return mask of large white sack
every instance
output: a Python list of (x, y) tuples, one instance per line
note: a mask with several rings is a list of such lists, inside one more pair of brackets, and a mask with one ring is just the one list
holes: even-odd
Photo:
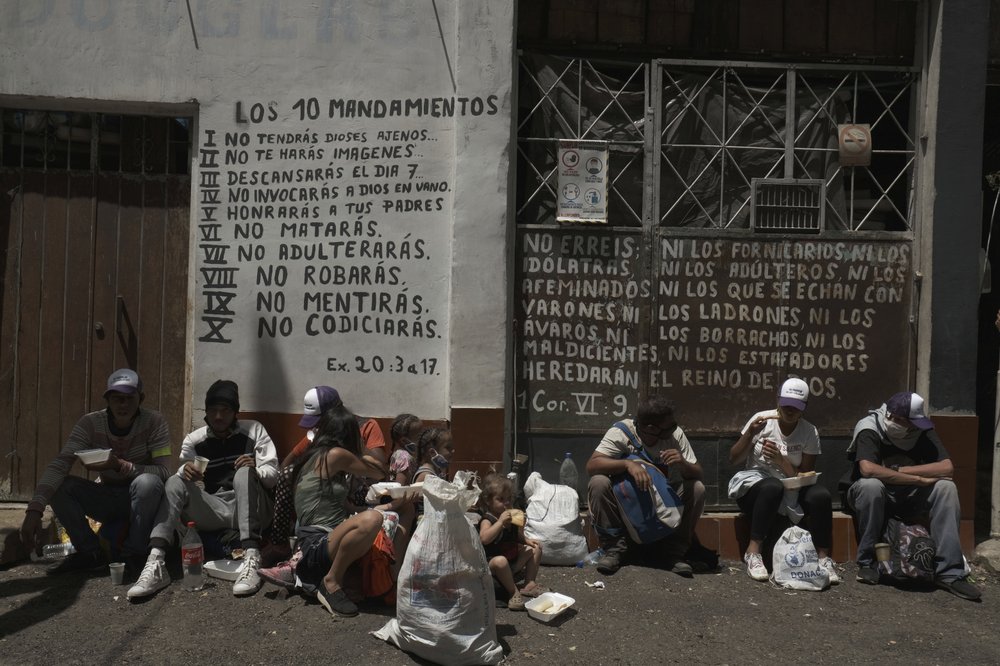
[(471, 664), (498, 664), (503, 658), (502, 646), (497, 642), (495, 623), (495, 596), (492, 578), (478, 532), (466, 519), (465, 513), (477, 500), (480, 492), (478, 485), (466, 490), (466, 482), (472, 473), (458, 472), (453, 483), (431, 476), (426, 477), (423, 486), (425, 512), (410, 542), (399, 574), (396, 617), (376, 632), (375, 636), (419, 657), (448, 666)]
[(524, 492), (527, 499), (525, 536), (541, 542), (543, 551), (541, 563), (556, 565), (574, 565), (585, 557), (588, 551), (580, 517), (579, 500), (576, 490), (566, 485), (551, 484), (543, 480), (538, 472), (533, 472), (525, 482)]

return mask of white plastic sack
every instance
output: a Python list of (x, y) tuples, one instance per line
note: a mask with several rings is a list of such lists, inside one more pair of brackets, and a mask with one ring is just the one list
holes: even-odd
[(466, 483), (472, 473), (458, 471), (452, 484), (432, 475), (426, 477), (423, 488), (425, 512), (409, 544), (398, 578), (396, 618), (375, 632), (375, 636), (419, 657), (444, 665), (497, 664), (503, 659), (503, 651), (496, 638), (495, 617), (495, 596), (492, 578), (478, 533), (465, 518), (466, 509), (476, 502), (480, 492), (478, 485), (466, 490)]
[(579, 500), (576, 490), (568, 486), (551, 484), (543, 480), (538, 472), (533, 472), (525, 482), (524, 491), (527, 501), (525, 530), (525, 537), (539, 541), (542, 545), (542, 563), (554, 565), (574, 565), (585, 557), (588, 551), (580, 517)]
[(819, 591), (824, 589), (830, 585), (829, 575), (819, 563), (818, 555), (809, 532), (797, 526), (792, 526), (785, 530), (774, 547), (772, 561), (772, 580), (777, 586), (793, 589)]

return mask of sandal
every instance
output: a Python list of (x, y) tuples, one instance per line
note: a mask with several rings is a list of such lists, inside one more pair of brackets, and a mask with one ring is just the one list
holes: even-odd
[(532, 586), (527, 586), (520, 590), (520, 595), (529, 598), (534, 598), (551, 591), (549, 588), (539, 585), (536, 583)]

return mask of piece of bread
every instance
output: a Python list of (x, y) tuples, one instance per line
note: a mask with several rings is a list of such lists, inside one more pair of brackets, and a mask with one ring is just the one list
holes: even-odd
[(816, 471), (811, 471), (807, 472), (802, 472), (798, 473), (798, 476), (801, 477), (815, 476), (816, 475)]

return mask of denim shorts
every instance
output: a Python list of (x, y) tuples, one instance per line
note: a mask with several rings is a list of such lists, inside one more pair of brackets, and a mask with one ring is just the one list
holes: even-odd
[(330, 533), (319, 530), (306, 530), (300, 529), (298, 545), (302, 553), (302, 557), (298, 563), (295, 572), (307, 590), (311, 587), (318, 587), (332, 567), (332, 560), (329, 555), (328, 542)]

